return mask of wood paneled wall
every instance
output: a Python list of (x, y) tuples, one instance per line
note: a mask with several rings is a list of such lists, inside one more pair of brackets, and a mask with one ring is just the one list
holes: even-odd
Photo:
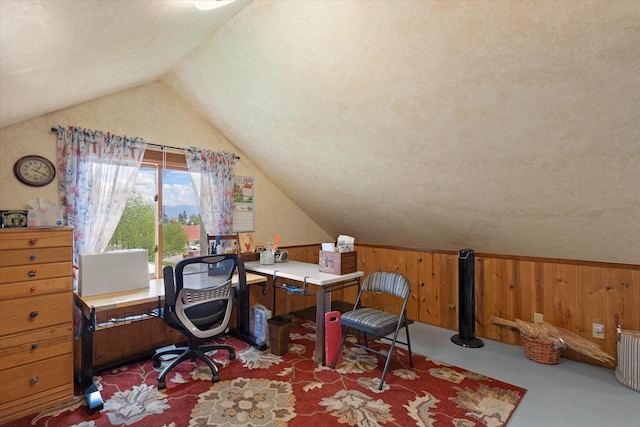
[[(490, 319), (492, 315), (510, 320), (519, 319), (532, 322), (534, 313), (541, 313), (545, 321), (578, 334), (598, 344), (608, 353), (615, 357), (617, 351), (614, 315), (618, 314), (623, 329), (640, 330), (640, 265), (627, 265), (498, 255), (475, 253), (475, 336), (521, 346), (519, 333), (491, 323)], [(442, 327), (454, 331), (458, 331), (458, 252), (384, 247), (357, 243), (358, 267), (366, 275), (376, 270), (396, 271), (406, 275), (412, 283), (412, 299), (408, 308), (409, 317), (417, 321)], [(289, 259), (317, 263), (320, 245), (288, 247)], [(564, 351), (564, 357), (597, 365), (605, 366), (574, 351)], [(604, 340), (592, 337), (592, 325), (595, 321), (605, 324)], [(355, 298), (355, 289), (336, 293), (335, 299), (353, 302)], [(296, 303), (296, 298), (292, 296), (287, 308), (309, 306), (308, 301)], [(390, 307), (387, 301), (366, 301), (369, 306)]]

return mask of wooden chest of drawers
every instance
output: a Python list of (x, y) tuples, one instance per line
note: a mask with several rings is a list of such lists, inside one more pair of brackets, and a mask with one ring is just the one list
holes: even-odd
[(73, 318), (72, 265), (72, 230), (68, 228), (23, 228), (19, 229), (0, 229), (0, 425), (15, 419), (70, 400), (73, 396)]

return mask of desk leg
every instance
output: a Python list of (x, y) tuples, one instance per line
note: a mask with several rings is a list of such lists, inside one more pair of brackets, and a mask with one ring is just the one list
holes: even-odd
[(103, 410), (104, 403), (99, 390), (93, 381), (93, 335), (96, 321), (95, 308), (92, 307), (90, 313), (85, 312), (80, 306), (79, 308), (82, 313), (82, 323), (81, 327), (82, 331), (81, 360), (81, 371), (78, 381), (83, 391), (90, 413), (94, 413)]
[(249, 327), (250, 323), (249, 290), (248, 285), (244, 286), (236, 286), (236, 292), (237, 328), (230, 330), (230, 333), (237, 338), (255, 347), (259, 350), (265, 350), (267, 347), (266, 343), (251, 333)]
[(325, 315), (331, 307), (331, 294), (325, 291), (324, 286), (321, 291), (317, 293), (316, 316), (316, 331), (315, 354), (314, 358), (315, 362), (326, 366), (325, 353)]

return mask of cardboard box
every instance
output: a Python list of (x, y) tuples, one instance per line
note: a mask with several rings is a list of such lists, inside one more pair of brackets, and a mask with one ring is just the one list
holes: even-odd
[(319, 257), (319, 263), (320, 271), (322, 272), (339, 275), (344, 274), (352, 273), (357, 271), (357, 251), (347, 252), (340, 252), (322, 251), (321, 249)]
[(260, 259), (260, 257), (259, 252), (244, 252), (239, 256), (241, 257), (243, 261), (247, 262), (252, 261), (256, 261)]

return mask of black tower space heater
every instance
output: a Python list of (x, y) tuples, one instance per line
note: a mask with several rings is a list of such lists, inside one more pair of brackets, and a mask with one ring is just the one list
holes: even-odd
[(474, 264), (474, 251), (470, 249), (463, 249), (459, 251), (459, 263), (458, 267), (459, 273), (459, 302), (458, 307), (459, 333), (451, 337), (451, 341), (458, 345), (469, 348), (478, 348), (483, 346), (484, 344), (481, 340), (475, 337), (475, 319), (474, 315), (475, 309), (475, 287)]

